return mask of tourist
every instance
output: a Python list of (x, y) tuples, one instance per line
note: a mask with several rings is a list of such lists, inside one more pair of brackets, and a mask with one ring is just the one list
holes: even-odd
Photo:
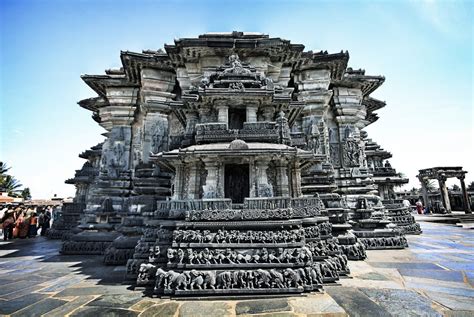
[(42, 214), (41, 214), (39, 219), (40, 223), (39, 224), (41, 228), (41, 232), (40, 234), (41, 236), (45, 236), (48, 229), (49, 229), (50, 225), (51, 218), (51, 214), (48, 209), (44, 209), (43, 211), (42, 209)]
[(33, 238), (37, 236), (37, 230), (38, 218), (35, 210), (33, 212), (30, 217), (29, 228), (28, 236), (29, 238)]
[(416, 209), (418, 214), (423, 214), (423, 205), (419, 200), (416, 204)]
[(12, 206), (11, 205), (5, 213), (1, 220), (3, 228), (4, 234), (4, 241), (13, 239), (13, 230), (15, 226), (15, 214), (14, 210)]
[(0, 232), (1, 230), (3, 235), (3, 227), (2, 220), (4, 216), (8, 209), (8, 205), (4, 205), (1, 209), (0, 207)]
[(16, 226), (14, 230), (14, 236), (22, 239), (27, 237), (29, 228), (29, 219), (26, 215), (26, 211), (22, 208), (21, 208), (16, 220)]

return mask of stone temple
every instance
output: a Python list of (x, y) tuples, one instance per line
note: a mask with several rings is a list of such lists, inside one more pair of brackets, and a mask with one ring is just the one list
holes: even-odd
[(123, 68), (104, 71), (105, 75), (82, 75), (84, 81), (98, 96), (78, 102), (105, 130), (105, 141), (88, 149), (79, 156), (87, 161), (67, 183), (74, 184), (77, 190), (74, 202), (63, 206), (61, 218), (53, 227), (49, 237), (64, 239), (62, 254), (102, 254), (106, 265), (126, 265), (126, 280), (152, 294), (172, 296), (300, 293), (315, 290), (349, 273), (346, 261), (366, 259), (365, 249), (406, 248), (407, 244), (404, 234), (421, 233), (412, 216), (394, 196), (393, 188), (408, 182), (384, 160), (392, 156), (369, 138), (363, 129), (378, 119), (376, 112), (386, 104), (370, 96), (384, 81), (384, 77), (367, 75), (365, 71), (348, 68), (349, 54), (305, 51), (303, 45), (257, 33), (206, 33), (196, 38), (179, 39), (159, 50), (147, 50), (140, 53), (122, 51), (120, 55)]

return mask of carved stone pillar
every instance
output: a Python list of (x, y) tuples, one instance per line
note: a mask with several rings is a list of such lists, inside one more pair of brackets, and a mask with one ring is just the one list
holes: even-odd
[(183, 181), (184, 177), (184, 164), (181, 162), (176, 162), (175, 164), (174, 162), (175, 169), (174, 182), (174, 188), (172, 200), (178, 200), (183, 199), (184, 183)]
[(205, 159), (204, 161), (207, 174), (205, 185), (203, 187), (203, 199), (210, 198), (218, 198), (219, 194), (218, 185), (219, 163), (214, 159)]
[(287, 164), (286, 160), (281, 160), (277, 166), (277, 185), (276, 183), (277, 191), (277, 195), (279, 196), (286, 197), (290, 197), (289, 184), (288, 176), (287, 172), (288, 172)]
[(421, 189), (423, 200), (425, 206), (428, 206), (429, 202), (428, 199), (428, 195), (427, 184), (428, 180), (424, 179), (420, 177), (419, 176), (419, 180), (421, 184)]
[(248, 105), (246, 109), (246, 122), (257, 122), (257, 111), (258, 107), (254, 105)]
[(273, 197), (273, 188), (270, 184), (269, 185), (267, 172), (269, 160), (260, 160), (256, 161), (256, 168), (257, 172), (256, 179), (257, 191), (256, 196), (259, 197)]
[(263, 117), (264, 121), (271, 122), (275, 121), (274, 120), (274, 115), (275, 111), (274, 107), (270, 106), (267, 106), (263, 108)]
[(187, 189), (188, 187), (187, 194), (187, 199), (199, 199), (199, 194), (200, 174), (200, 170), (197, 161), (193, 161), (188, 164), (189, 166), (189, 176), (187, 180), (188, 184)]
[(297, 197), (302, 197), (301, 180), (301, 170), (300, 165), (298, 161), (296, 161), (292, 164), (291, 177), (291, 187), (292, 197), (298, 198)]
[(450, 204), (448, 192), (446, 184), (446, 176), (442, 175), (439, 175), (438, 178), (439, 186), (441, 195), (443, 202), (443, 204), (445, 208), (447, 213), (451, 213), (451, 206)]
[(465, 213), (468, 214), (472, 213), (469, 200), (468, 194), (466, 189), (465, 180), (465, 175), (463, 175), (457, 178), (460, 180), (460, 181), (462, 192), (463, 201)]
[(216, 107), (218, 111), (218, 122), (223, 123), (228, 123), (228, 106), (224, 105), (219, 105)]

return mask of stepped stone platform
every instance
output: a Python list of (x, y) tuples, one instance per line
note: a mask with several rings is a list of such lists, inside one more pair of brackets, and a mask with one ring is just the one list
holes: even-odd
[(123, 277), (126, 270), (125, 266), (100, 266), (103, 257), (99, 255), (58, 255), (62, 243), (58, 240), (48, 240), (41, 237), (0, 243), (0, 315), (25, 316), (240, 316), (459, 316), (472, 316), (474, 312), (474, 242), (471, 230), (460, 228), (453, 225), (424, 222), (422, 217), (415, 216), (420, 223), (423, 235), (407, 235), (410, 249), (367, 251), (367, 259), (363, 261), (349, 261), (350, 277), (341, 278), (337, 284), (325, 285), (325, 292), (318, 291), (300, 295), (274, 296), (270, 298), (262, 298), (257, 295), (223, 298), (156, 298), (123, 284)]

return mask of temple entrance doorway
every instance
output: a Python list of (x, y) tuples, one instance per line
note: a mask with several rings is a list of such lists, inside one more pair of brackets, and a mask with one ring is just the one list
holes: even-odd
[(239, 130), (243, 128), (243, 124), (246, 120), (246, 111), (247, 110), (243, 109), (232, 108), (227, 111), (229, 111), (228, 116), (228, 123), (229, 129), (239, 129)]
[(225, 179), (225, 189), (224, 187), (225, 198), (230, 198), (234, 204), (241, 204), (244, 202), (244, 198), (249, 197), (249, 164), (226, 164), (225, 167), (225, 171), (224, 175)]

